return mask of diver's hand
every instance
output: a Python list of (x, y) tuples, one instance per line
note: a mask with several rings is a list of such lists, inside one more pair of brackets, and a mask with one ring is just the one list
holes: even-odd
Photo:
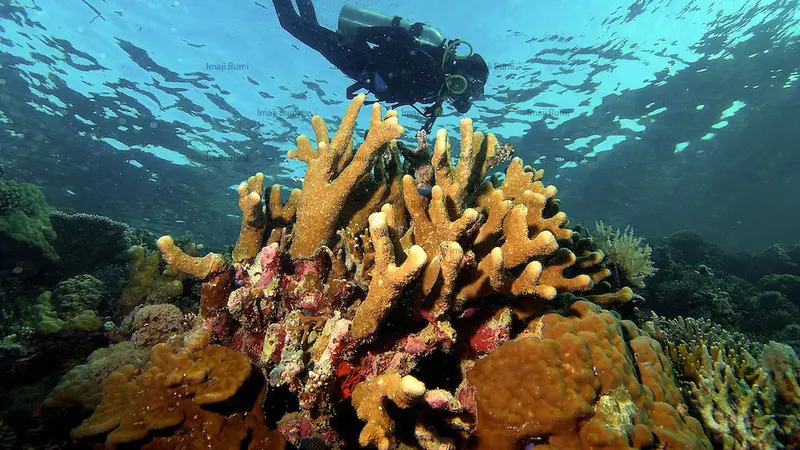
[(442, 108), (440, 103), (434, 103), (433, 105), (426, 107), (423, 114), (427, 119), (423, 126), (422, 125), (421, 130), (427, 132), (425, 133), (430, 134), (434, 123), (439, 116), (442, 115)]

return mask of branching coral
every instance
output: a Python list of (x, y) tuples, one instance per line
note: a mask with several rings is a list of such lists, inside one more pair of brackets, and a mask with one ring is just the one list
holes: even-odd
[(686, 391), (703, 424), (720, 447), (726, 449), (765, 449), (794, 448), (800, 440), (800, 389), (797, 384), (800, 377), (800, 361), (790, 347), (774, 342), (762, 346), (737, 333), (728, 332), (707, 320), (678, 318), (667, 321), (656, 317), (653, 326), (657, 336), (664, 341), (682, 379), (686, 381)]
[[(433, 448), (448, 448), (466, 444), (475, 414), (455, 391), (458, 381), (448, 387), (424, 388), (428, 381), (413, 375), (440, 355), (450, 355), (463, 369), (515, 336), (526, 321), (560, 294), (599, 294), (603, 304), (630, 300), (629, 292), (593, 291), (611, 272), (602, 265), (602, 254), (590, 251), (581, 237), (569, 228), (566, 214), (560, 211), (555, 187), (542, 184), (543, 174), (513, 159), (500, 186), (484, 180), (497, 148), (495, 135), (474, 131), (471, 119), (461, 120), (459, 161), (454, 167), (447, 132), (439, 130), (430, 159), (432, 180), (415, 180), (402, 172), (398, 139), (403, 132), (394, 110), (382, 117), (379, 105), (373, 105), (365, 141), (354, 151), (354, 127), (364, 96), (353, 99), (336, 133), (330, 139), (326, 123), (318, 116), (311, 120), (317, 148), (303, 135), (288, 156), (308, 164), (302, 190), (293, 192), (284, 205), (275, 186), (266, 202), (260, 173), (238, 187), (243, 223), (230, 266), (222, 255), (210, 254), (201, 258), (184, 253), (167, 235), (157, 242), (168, 264), (203, 280), (198, 328), (187, 334), (185, 345), (196, 350), (213, 341), (245, 354), (260, 369), (271, 388), (287, 389), (298, 398), (299, 411), (280, 410), (279, 428), (295, 446), (312, 435), (337, 448), (353, 444), (342, 433), (344, 425), (333, 420), (339, 403), (351, 400), (357, 416), (367, 422), (359, 442), (391, 449), (403, 443)], [(411, 431), (395, 426), (393, 407), (386, 409), (387, 399), (409, 416), (438, 414), (450, 430), (439, 429), (420, 418)], [(417, 187), (434, 182), (429, 199)]]
[(603, 224), (603, 222), (598, 222), (592, 235), (602, 251), (607, 257), (609, 263), (613, 264), (623, 271), (626, 279), (635, 287), (645, 288), (644, 279), (659, 270), (654, 267), (651, 258), (651, 249), (649, 245), (643, 242), (643, 239), (635, 236), (631, 227), (627, 227), (623, 233)]

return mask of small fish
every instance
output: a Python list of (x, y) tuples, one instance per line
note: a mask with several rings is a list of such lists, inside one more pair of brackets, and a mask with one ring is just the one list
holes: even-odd
[(19, 274), (23, 272), (24, 271), (23, 267), (19, 266), (17, 266), (13, 268), (12, 271), (14, 274)]
[(65, 193), (71, 196), (75, 196), (76, 194), (75, 192), (69, 189), (65, 189)]

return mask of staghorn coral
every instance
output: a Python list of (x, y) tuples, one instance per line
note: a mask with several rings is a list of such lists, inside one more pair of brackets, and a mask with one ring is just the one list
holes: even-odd
[[(597, 295), (606, 304), (631, 300), (628, 292), (593, 291), (611, 272), (602, 265), (603, 254), (592, 251), (568, 225), (567, 215), (559, 209), (556, 188), (542, 183), (543, 175), (513, 158), (500, 185), (483, 180), (498, 148), (495, 136), (474, 130), (470, 119), (460, 121), (460, 151), (457, 164), (453, 166), (450, 140), (445, 129), (437, 132), (430, 164), (433, 186), (429, 200), (417, 188), (429, 182), (402, 175), (398, 139), (403, 131), (393, 110), (382, 117), (379, 105), (371, 107), (370, 126), (363, 143), (354, 151), (353, 130), (364, 96), (353, 99), (336, 134), (330, 139), (327, 125), (317, 116), (311, 121), (318, 148), (302, 135), (288, 156), (309, 164), (302, 188), (283, 204), (274, 186), (267, 205), (262, 194), (262, 177), (257, 175), (239, 187), (243, 222), (232, 265), (222, 255), (210, 254), (202, 258), (183, 253), (167, 235), (157, 242), (167, 263), (203, 280), (198, 325), (184, 340), (195, 351), (213, 341), (247, 355), (263, 374), (271, 389), (285, 390), (296, 396), (299, 410), (277, 409), (279, 430), (295, 445), (314, 437), (337, 449), (350, 445), (343, 424), (334, 420), (339, 405), (351, 401), (355, 414), (366, 422), (360, 444), (391, 448), (406, 445), (443, 448), (466, 445), (476, 417), (464, 385), (438, 386), (414, 375), (441, 355), (450, 355), (461, 367), (460, 379), (471, 363), (515, 337), (521, 325), (561, 294)], [(387, 397), (408, 416), (419, 416), (413, 430), (398, 426)], [(414, 387), (411, 398), (381, 389), (396, 385), (398, 379)], [(429, 425), (424, 416), (439, 416), (445, 429)]]
[(570, 316), (548, 314), (530, 323), (528, 334), (504, 344), (496, 351), (476, 363), (467, 375), (470, 384), (476, 387), (478, 411), (477, 449), (515, 449), (525, 442), (534, 442), (537, 448), (712, 448), (703, 433), (700, 423), (680, 411), (683, 399), (671, 377), (671, 366), (658, 343), (637, 331), (633, 323), (620, 321), (616, 316), (584, 301), (572, 304)]
[(650, 257), (652, 252), (650, 246), (640, 238), (634, 236), (632, 228), (628, 226), (623, 233), (605, 225), (601, 222), (596, 223), (596, 228), (592, 235), (595, 239), (600, 249), (607, 257), (609, 262), (622, 270), (628, 282), (636, 287), (645, 288), (644, 279), (654, 274), (658, 269), (654, 267)]
[(736, 332), (730, 332), (704, 319), (678, 318), (666, 321), (656, 316), (650, 324), (659, 338), (664, 342), (682, 380), (691, 405), (697, 410), (698, 416), (714, 441), (723, 449), (768, 449), (795, 448), (800, 440), (800, 389), (797, 384), (800, 377), (800, 362), (791, 347), (773, 341), (763, 346)]

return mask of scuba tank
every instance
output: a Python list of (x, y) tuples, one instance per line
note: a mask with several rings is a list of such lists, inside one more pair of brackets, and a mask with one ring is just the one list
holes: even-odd
[(397, 26), (407, 29), (413, 36), (417, 37), (421, 44), (437, 47), (443, 44), (445, 39), (439, 31), (427, 25), (409, 20), (398, 16), (391, 16), (360, 8), (346, 3), (341, 9), (338, 21), (338, 31), (347, 37), (351, 38), (355, 36), (358, 28), (377, 26)]

